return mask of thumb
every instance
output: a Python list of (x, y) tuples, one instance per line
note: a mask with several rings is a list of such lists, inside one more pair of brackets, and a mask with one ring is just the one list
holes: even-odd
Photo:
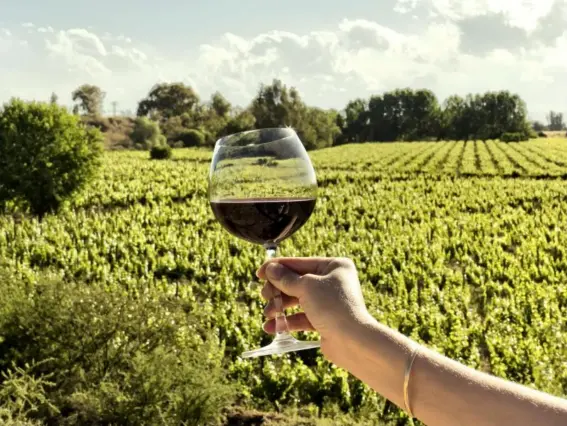
[(276, 262), (274, 262), (267, 265), (266, 270), (266, 277), (271, 284), (282, 292), (293, 297), (299, 297), (300, 289), (300, 282), (301, 276), (295, 272), (281, 264)]

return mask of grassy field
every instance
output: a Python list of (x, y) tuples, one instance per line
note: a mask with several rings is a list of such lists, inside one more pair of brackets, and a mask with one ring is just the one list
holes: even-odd
[[(282, 244), (281, 255), (349, 256), (356, 262), (370, 310), (381, 321), (451, 357), (479, 369), (559, 395), (567, 395), (567, 184), (567, 139), (551, 138), (522, 143), (478, 142), (396, 143), (347, 145), (311, 153), (321, 190), (314, 215), (300, 233)], [(199, 326), (215, 333), (230, 381), (238, 384), (238, 404), (268, 411), (302, 410), (306, 413), (328, 416), (347, 411), (360, 422), (404, 424), (404, 415), (340, 369), (333, 368), (313, 350), (281, 358), (240, 360), (239, 353), (270, 341), (261, 330), (263, 305), (257, 286), (251, 285), (255, 269), (263, 261), (263, 250), (230, 236), (214, 219), (207, 200), (207, 174), (211, 152), (194, 150), (176, 150), (171, 161), (150, 161), (146, 152), (107, 152), (102, 175), (65, 211), (40, 221), (20, 215), (0, 215), (0, 257), (8, 269), (26, 282), (34, 282), (40, 271), (54, 270), (67, 281), (79, 281), (92, 286), (103, 286), (110, 292), (138, 294), (149, 288), (177, 295), (199, 319)]]

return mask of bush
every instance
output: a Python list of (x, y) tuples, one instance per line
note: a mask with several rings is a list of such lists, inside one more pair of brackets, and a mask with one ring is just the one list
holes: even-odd
[(177, 134), (177, 136), (175, 139), (182, 142), (184, 147), (197, 147), (205, 145), (205, 135), (201, 131), (194, 129), (189, 129), (191, 130), (186, 130)]
[(165, 140), (157, 123), (145, 117), (139, 117), (135, 120), (133, 129), (130, 134), (130, 138), (134, 144), (139, 149), (148, 149), (157, 145), (163, 144)]
[(150, 151), (150, 158), (153, 159), (167, 159), (171, 158), (172, 154), (172, 150), (170, 146), (166, 145), (158, 145), (153, 147), (152, 147)]
[(502, 142), (516, 142), (525, 141), (529, 140), (529, 139), (528, 135), (520, 132), (506, 132), (508, 133), (503, 133), (500, 138), (501, 143)]
[(0, 111), (0, 205), (10, 201), (26, 205), (32, 213), (42, 216), (49, 212), (56, 212), (63, 203), (73, 197), (94, 175), (100, 163), (102, 152), (102, 135), (97, 129), (85, 127), (78, 117), (68, 113), (66, 109), (55, 104), (33, 102), (27, 103), (15, 98)]
[(547, 134), (545, 132), (541, 131), (539, 131), (537, 135), (539, 137), (543, 138), (547, 138)]
[(535, 139), (538, 137), (538, 133), (531, 129), (530, 128), (527, 132), (527, 133), (524, 140)]
[(79, 425), (112, 424), (130, 425), (147, 424), (174, 425), (193, 425), (214, 424), (232, 399), (233, 389), (226, 384), (222, 367), (223, 351), (219, 340), (198, 327), (190, 308), (182, 299), (148, 290), (135, 297), (93, 285), (66, 283), (56, 279), (42, 279), (38, 285), (22, 284), (21, 280), (0, 274), (0, 407), (0, 420), (11, 419), (17, 425), (46, 424)]

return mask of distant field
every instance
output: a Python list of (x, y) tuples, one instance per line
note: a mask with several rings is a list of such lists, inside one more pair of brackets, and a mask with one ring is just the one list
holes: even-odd
[(548, 138), (519, 143), (502, 143), (497, 141), (443, 142), (419, 142), (348, 145), (313, 152), (312, 157), (320, 171), (370, 172), (374, 174), (393, 175), (412, 173), (438, 175), (447, 175), (466, 176), (470, 175), (483, 176), (557, 176), (567, 173), (567, 138)]
[[(429, 142), (344, 145), (311, 153), (321, 188), (315, 214), (306, 226), (282, 247), (281, 255), (351, 256), (356, 262), (371, 312), (383, 322), (468, 365), (560, 395), (567, 395), (567, 326), (567, 172), (567, 139), (549, 138), (520, 143), (480, 142)], [(43, 269), (54, 268), (70, 279), (105, 285), (112, 291), (141, 289), (147, 285), (178, 292), (194, 310), (205, 313), (204, 326), (216, 330), (225, 345), (230, 377), (241, 384), (247, 404), (271, 410), (312, 404), (330, 417), (337, 407), (357, 413), (370, 422), (398, 422), (398, 412), (347, 374), (332, 367), (312, 350), (283, 358), (243, 361), (238, 354), (270, 340), (261, 330), (263, 302), (250, 282), (263, 257), (262, 250), (228, 235), (214, 219), (207, 201), (207, 174), (211, 152), (194, 150), (176, 150), (172, 161), (150, 161), (146, 152), (107, 152), (103, 174), (69, 210), (40, 222), (24, 217), (0, 216), (0, 257), (22, 276), (32, 276)]]

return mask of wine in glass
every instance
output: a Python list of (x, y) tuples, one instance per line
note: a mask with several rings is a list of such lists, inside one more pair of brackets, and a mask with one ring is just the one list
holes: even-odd
[[(275, 256), (279, 243), (293, 234), (304, 225), (314, 210), (317, 193), (317, 181), (309, 156), (295, 131), (290, 128), (270, 128), (237, 133), (221, 138), (216, 142), (209, 177), (209, 198), (211, 207), (218, 221), (231, 233), (239, 238), (264, 246), (268, 258)], [(276, 319), (276, 338), (267, 346), (242, 353), (244, 358), (286, 353), (320, 347), (320, 341), (299, 341), (290, 335), (282, 303), (281, 292), (274, 288), (273, 299), (277, 310)]]

